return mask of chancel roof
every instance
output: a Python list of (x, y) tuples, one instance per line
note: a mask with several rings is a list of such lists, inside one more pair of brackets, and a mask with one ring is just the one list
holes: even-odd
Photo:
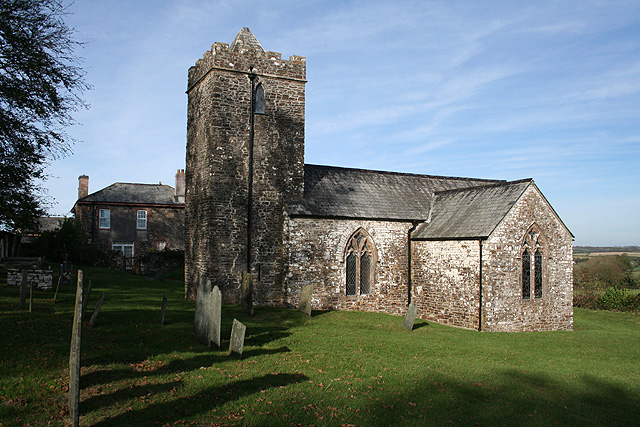
[(422, 221), (428, 218), (430, 211), (434, 193), (438, 191), (498, 183), (503, 181), (423, 175), (313, 165), (305, 164), (304, 201), (295, 203), (288, 203), (287, 208), (290, 215), (303, 216)]
[(77, 203), (89, 202), (102, 203), (132, 204), (153, 205), (181, 205), (175, 198), (175, 189), (169, 185), (157, 184), (119, 183), (115, 183), (107, 187), (94, 193), (88, 195), (78, 200)]
[(489, 236), (517, 201), (529, 185), (533, 185), (533, 179), (522, 180), (471, 188), (443, 191), (435, 193), (431, 218), (416, 229), (412, 236), (413, 240), (431, 240), (477, 238), (485, 238)]

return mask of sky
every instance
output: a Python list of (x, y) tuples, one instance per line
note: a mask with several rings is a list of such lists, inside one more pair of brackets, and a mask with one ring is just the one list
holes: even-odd
[(76, 141), (69, 156), (51, 161), (45, 186), (54, 201), (50, 214), (67, 215), (77, 199), (78, 175), (90, 175), (89, 192), (95, 192), (115, 182), (161, 183), (173, 185), (176, 170), (185, 168), (187, 83), (187, 71), (216, 42), (231, 43), (241, 27), (249, 27), (266, 51), (281, 52), (283, 60), (298, 54), (307, 60), (305, 163), (435, 175), (514, 180), (532, 178), (575, 237), (574, 245), (608, 246), (640, 245), (640, 1), (455, 1), (314, 1), (78, 0), (70, 5), (66, 23), (75, 29), (74, 39), (84, 44), (75, 53), (81, 56), (91, 90), (82, 95), (91, 107), (74, 114), (78, 123), (67, 131)]

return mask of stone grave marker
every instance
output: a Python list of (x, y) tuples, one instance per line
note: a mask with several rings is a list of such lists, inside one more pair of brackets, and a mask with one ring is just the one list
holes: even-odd
[(86, 310), (91, 293), (92, 286), (92, 282), (90, 279), (89, 282), (87, 290), (85, 295), (83, 298), (82, 313), (83, 317), (85, 316)]
[(92, 314), (92, 316), (89, 323), (89, 328), (92, 328), (95, 323), (99, 313), (104, 300), (105, 293), (103, 291), (98, 301), (97, 305)]
[(167, 297), (165, 292), (163, 299), (161, 311), (160, 322), (161, 325), (165, 324), (164, 323), (166, 310), (167, 302)]
[(244, 314), (253, 317), (254, 312), (253, 307), (253, 275), (247, 272), (242, 272), (242, 285), (241, 289), (242, 295), (242, 310)]
[(196, 297), (196, 306), (194, 324), (194, 336), (197, 341), (204, 345), (209, 346), (208, 336), (209, 332), (210, 317), (209, 302), (209, 296), (211, 292), (211, 281), (202, 277), (200, 280)]
[(309, 316), (311, 316), (312, 308), (312, 304), (313, 286), (310, 284), (303, 286), (300, 293), (300, 298), (299, 302), (298, 309)]
[(73, 427), (79, 426), (79, 417), (80, 413), (79, 409), (80, 397), (81, 338), (82, 322), (83, 277), (82, 270), (78, 270), (78, 274), (75, 307), (70, 350), (69, 367), (69, 410)]
[(233, 320), (230, 342), (230, 355), (242, 358), (242, 355), (245, 337), (246, 330), (246, 326), (240, 322), (236, 319)]
[(209, 346), (214, 343), (219, 350), (221, 346), (221, 314), (222, 296), (218, 286), (215, 286), (212, 291), (209, 297), (209, 311), (210, 315), (209, 322), (209, 329), (208, 338)]
[(407, 312), (404, 319), (403, 326), (406, 330), (411, 331), (413, 328), (414, 324), (417, 314), (417, 308), (414, 304), (410, 303)]
[(26, 304), (27, 291), (28, 275), (28, 270), (24, 269), (23, 269), (21, 273), (20, 297), (19, 303), (19, 307), (24, 307)]

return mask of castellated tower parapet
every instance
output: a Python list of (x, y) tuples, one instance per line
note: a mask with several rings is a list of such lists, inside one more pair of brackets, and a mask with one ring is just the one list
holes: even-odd
[[(296, 201), (302, 198), (304, 182), (304, 133), (306, 62), (304, 57), (294, 55), (283, 61), (279, 52), (266, 52), (248, 28), (242, 28), (232, 44), (216, 43), (189, 69), (187, 89), (188, 99), (186, 181), (186, 236), (185, 289), (187, 297), (195, 297), (198, 281), (204, 277), (220, 287), (225, 302), (239, 302), (242, 272), (250, 270), (255, 276), (254, 300), (261, 305), (281, 305), (284, 300), (285, 249), (283, 240), (284, 210), (286, 201)], [(265, 115), (254, 115), (253, 181), (252, 203), (248, 202), (251, 83), (249, 73), (255, 74), (265, 93)], [(251, 242), (250, 265), (247, 265), (248, 234)], [(251, 204), (251, 231), (248, 233), (248, 208)]]

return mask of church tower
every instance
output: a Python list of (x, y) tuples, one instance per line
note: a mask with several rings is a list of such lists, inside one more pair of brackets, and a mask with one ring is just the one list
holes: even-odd
[[(224, 302), (239, 302), (242, 273), (248, 271), (254, 274), (254, 298), (257, 304), (278, 305), (283, 304), (285, 253), (283, 229), (285, 202), (300, 200), (303, 194), (304, 178), (304, 132), (306, 65), (304, 57), (292, 56), (287, 60), (281, 59), (280, 53), (266, 52), (248, 28), (242, 28), (231, 45), (216, 42), (189, 71), (186, 166), (186, 236), (185, 289), (187, 297), (194, 298), (200, 278), (205, 277), (220, 288)], [(259, 97), (264, 92), (264, 114), (252, 114), (252, 84)]]

